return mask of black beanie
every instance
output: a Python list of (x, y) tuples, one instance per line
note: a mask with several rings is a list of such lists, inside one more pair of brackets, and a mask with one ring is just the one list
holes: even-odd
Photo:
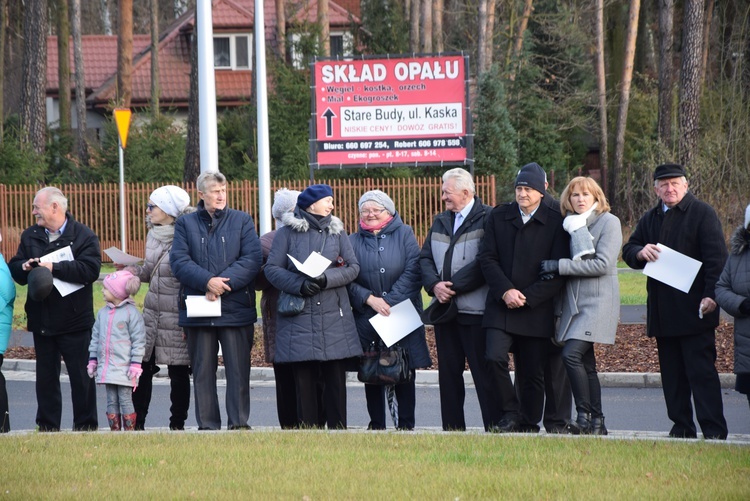
[(546, 190), (545, 186), (546, 182), (546, 175), (542, 167), (535, 163), (529, 163), (521, 168), (518, 173), (515, 183), (515, 186), (527, 186), (534, 189), (542, 194), (546, 194)]

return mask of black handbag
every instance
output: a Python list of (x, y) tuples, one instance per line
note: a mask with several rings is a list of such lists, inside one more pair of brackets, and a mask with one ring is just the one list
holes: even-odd
[(277, 305), (277, 310), (280, 315), (286, 317), (296, 316), (304, 310), (305, 304), (305, 297), (300, 296), (281, 291), (278, 298)]
[(389, 348), (382, 344), (373, 342), (364, 352), (360, 360), (360, 366), (358, 372), (358, 380), (367, 384), (382, 385), (394, 385), (404, 383), (410, 381), (412, 377), (412, 372), (409, 368), (408, 354), (404, 348), (396, 345)]

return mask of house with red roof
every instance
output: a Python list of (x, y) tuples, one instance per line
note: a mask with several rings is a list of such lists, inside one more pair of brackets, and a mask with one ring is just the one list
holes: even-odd
[[(217, 111), (249, 103), (252, 92), (252, 71), (254, 55), (254, 0), (213, 0), (212, 9)], [(190, 46), (195, 27), (195, 12), (190, 10), (162, 31), (158, 44), (160, 108), (178, 119), (186, 119), (190, 84)], [(115, 100), (117, 80), (117, 36), (87, 35), (82, 37), (88, 130), (102, 128)], [(349, 56), (352, 50), (351, 26), (359, 24), (359, 0), (329, 1), (330, 44), (332, 56)], [(151, 100), (151, 56), (150, 35), (133, 35), (132, 109), (149, 108)], [(300, 27), (314, 23), (317, 18), (317, 2), (304, 0), (297, 2), (287, 2), (287, 37), (288, 57), (300, 68), (303, 64), (295, 46), (300, 36)], [(48, 58), (46, 81), (47, 123), (54, 128), (59, 121), (59, 92), (57, 36), (49, 36), (47, 40)], [(275, 2), (266, 0), (264, 4), (266, 46), (273, 52), (278, 52)], [(75, 101), (73, 44), (70, 42), (71, 93)], [(72, 127), (77, 128), (75, 112), (72, 112)]]

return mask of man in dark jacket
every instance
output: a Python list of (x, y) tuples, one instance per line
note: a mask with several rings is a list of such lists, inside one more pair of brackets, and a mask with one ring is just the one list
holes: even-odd
[[(94, 321), (92, 285), (98, 278), (101, 265), (99, 238), (87, 227), (78, 222), (67, 212), (68, 200), (58, 188), (47, 187), (38, 191), (34, 199), (32, 213), (38, 222), (22, 233), (17, 253), (8, 264), (14, 280), (21, 285), (29, 284), (29, 274), (36, 266), (50, 271), (53, 277), (67, 283), (68, 290), (81, 287), (63, 295), (56, 286), (41, 293), (30, 285), (25, 306), (27, 318), (27, 329), (33, 333), (36, 356), (36, 380), (37, 408), (36, 422), (40, 431), (60, 431), (62, 400), (60, 384), (61, 355), (65, 363), (70, 382), (74, 419), (73, 430), (80, 431), (97, 429), (95, 384), (87, 375), (88, 348)], [(68, 248), (74, 259), (55, 262), (39, 259), (53, 252)]]
[(455, 168), (443, 174), (442, 197), (447, 210), (437, 215), (423, 245), (420, 257), (423, 284), (427, 292), (441, 303), (456, 302), (458, 315), (447, 322), (434, 325), (439, 369), (439, 384), (443, 430), (465, 430), (464, 408), (465, 390), (463, 376), (464, 368), (467, 361), (474, 381), (485, 429), (489, 430), (499, 418), (497, 403), (491, 389), (485, 359), (485, 336), (481, 326), (487, 287), (479, 266), (477, 256), (484, 233), (485, 216), (490, 209), (475, 194), (475, 186), (471, 176), (465, 169)]
[[(185, 328), (194, 381), (196, 419), (200, 429), (216, 430), (222, 428), (216, 383), (217, 358), (220, 342), (226, 373), (227, 383), (226, 400), (228, 429), (248, 428), (250, 403), (249, 391), (250, 353), (253, 340), (253, 325), (256, 319), (254, 280), (262, 264), (261, 246), (251, 217), (243, 212), (226, 208), (226, 178), (218, 171), (206, 171), (199, 176), (196, 183), (200, 199), (195, 213), (185, 215), (177, 220), (170, 258), (173, 274), (181, 283), (179, 325)], [(185, 298), (192, 295), (205, 296), (208, 301), (221, 300), (221, 316), (188, 316)]]
[(647, 263), (658, 260), (660, 251), (656, 244), (660, 244), (700, 261), (702, 265), (687, 294), (652, 278), (647, 279), (647, 335), (656, 338), (659, 356), (662, 385), (669, 417), (674, 423), (669, 436), (684, 438), (697, 438), (696, 428), (693, 420), (692, 393), (697, 418), (706, 439), (725, 439), (728, 433), (723, 411), (720, 383), (716, 367), (715, 329), (719, 321), (719, 310), (715, 302), (715, 287), (727, 258), (727, 251), (719, 218), (711, 207), (688, 192), (688, 185), (683, 167), (676, 164), (665, 164), (657, 167), (654, 174), (655, 190), (660, 200), (656, 207), (648, 211), (639, 222), (622, 252), (623, 259), (631, 268), (643, 269)]
[[(551, 339), (554, 334), (554, 299), (564, 283), (559, 276), (544, 282), (538, 277), (542, 260), (566, 258), (570, 253), (567, 235), (562, 226), (562, 215), (541, 201), (546, 193), (545, 176), (537, 170), (526, 169), (519, 172), (515, 182), (516, 202), (496, 206), (487, 218), (484, 238), (479, 256), (482, 271), (489, 286), (483, 323), (487, 337), (487, 356), (494, 391), (498, 394), (503, 417), (494, 430), (500, 432), (528, 431), (538, 432), (544, 404), (544, 369), (552, 346)], [(509, 351), (513, 347), (518, 382), (517, 395), (509, 374)]]

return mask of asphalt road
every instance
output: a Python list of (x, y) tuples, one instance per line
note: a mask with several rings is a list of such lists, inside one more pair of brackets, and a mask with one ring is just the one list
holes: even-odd
[[(609, 430), (655, 432), (667, 432), (672, 425), (667, 416), (661, 388), (603, 388), (603, 408)], [(12, 430), (34, 430), (36, 406), (33, 373), (6, 372)], [(271, 382), (253, 383), (251, 385), (251, 408), (250, 425), (254, 427), (278, 427), (275, 405), (275, 388)], [(723, 395), (725, 416), (727, 420), (730, 434), (741, 434), (750, 436), (750, 408), (746, 396), (724, 388)], [(416, 428), (441, 428), (438, 389), (437, 385), (417, 385)], [(154, 383), (152, 404), (146, 423), (146, 428), (167, 428), (169, 415), (169, 390), (168, 381), (157, 378)], [(363, 388), (361, 384), (348, 384), (348, 423), (350, 428), (366, 428), (368, 421)], [(474, 387), (468, 387), (465, 407), (467, 427), (480, 429), (482, 425)], [(62, 385), (63, 395), (63, 412), (62, 429), (72, 429), (72, 420), (69, 384), (65, 381)], [(106, 426), (104, 415), (106, 404), (104, 391), (99, 387), (97, 393), (100, 416), (100, 426)], [(192, 406), (186, 426), (190, 428), (197, 428)], [(225, 387), (219, 386), (219, 396), (223, 411)]]

